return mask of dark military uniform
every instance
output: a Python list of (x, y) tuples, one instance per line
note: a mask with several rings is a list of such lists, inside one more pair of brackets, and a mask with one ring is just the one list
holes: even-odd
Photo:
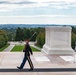
[(30, 53), (32, 55), (33, 54), (29, 44), (27, 43), (25, 46), (24, 50), (22, 51), (25, 52), (23, 61), (22, 62), (20, 66), (20, 69), (24, 69), (23, 68), (26, 62), (27, 59), (30, 66), (31, 70), (32, 69), (34, 68), (30, 57)]

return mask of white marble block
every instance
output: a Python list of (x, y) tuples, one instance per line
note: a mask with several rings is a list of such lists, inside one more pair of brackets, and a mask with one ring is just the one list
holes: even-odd
[(49, 27), (44, 28), (46, 29), (46, 32), (45, 39), (46, 37), (45, 42), (45, 43), (42, 50), (43, 51), (48, 54), (73, 54), (74, 51), (71, 47), (71, 29), (73, 29), (69, 26), (53, 26)]

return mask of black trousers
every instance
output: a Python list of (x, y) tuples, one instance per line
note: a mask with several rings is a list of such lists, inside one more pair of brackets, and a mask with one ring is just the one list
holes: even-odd
[(30, 66), (31, 69), (35, 68), (33, 66), (33, 64), (31, 60), (30, 56), (24, 56), (23, 60), (20, 66), (20, 67), (22, 70), (24, 66), (27, 60), (28, 60), (28, 62)]

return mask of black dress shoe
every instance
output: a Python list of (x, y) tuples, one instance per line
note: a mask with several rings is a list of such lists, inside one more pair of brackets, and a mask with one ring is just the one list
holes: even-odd
[(18, 69), (21, 70), (21, 68), (17, 66)]
[(33, 68), (32, 68), (27, 71), (33, 71)]

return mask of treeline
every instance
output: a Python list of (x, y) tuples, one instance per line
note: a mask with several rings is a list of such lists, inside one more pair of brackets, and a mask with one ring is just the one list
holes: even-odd
[(31, 41), (37, 41), (37, 44), (41, 46), (45, 43), (45, 38), (44, 40), (45, 36), (45, 28), (37, 27), (39, 28), (22, 28), (18, 27), (17, 29), (12, 29), (14, 28), (9, 29), (11, 28), (7, 29), (2, 29), (5, 30), (7, 33), (8, 37), (8, 41), (23, 41), (28, 38), (29, 39), (36, 31), (36, 33), (32, 39), (31, 37)]
[(16, 31), (15, 39), (13, 40), (18, 41), (25, 41), (23, 40), (28, 39), (35, 33), (36, 33), (33, 37), (33, 39), (32, 37), (30, 41), (36, 41), (36, 39), (39, 33), (40, 34), (42, 32), (44, 32), (46, 30), (43, 28), (38, 27), (40, 28), (22, 28), (18, 27)]
[(28, 39), (35, 33), (36, 33), (33, 37), (33, 39), (32, 37), (30, 41), (36, 41), (37, 43), (35, 44), (42, 47), (44, 45), (45, 41), (45, 28), (39, 28), (41, 27), (37, 28), (22, 28), (18, 27), (16, 31), (15, 41), (25, 41), (23, 40)]
[(0, 30), (0, 48), (4, 47), (7, 43), (8, 42), (8, 38), (6, 32), (7, 31), (2, 30)]
[[(27, 38), (29, 39), (36, 32), (36, 34), (34, 35), (34, 37), (31, 39), (31, 41), (36, 41), (38, 46), (38, 45), (42, 47), (44, 44), (45, 43), (45, 28), (40, 28), (39, 26), (38, 28), (20, 28), (19, 26), (17, 29), (4, 29), (5, 31), (2, 30), (0, 30), (0, 47), (1, 47), (7, 44), (7, 41), (24, 41), (25, 39), (27, 39)], [(76, 42), (76, 27), (72, 27), (72, 41), (71, 44), (73, 49), (75, 49), (75, 46), (76, 46), (75, 42)], [(5, 31), (7, 31), (5, 32)], [(6, 33), (7, 32), (7, 34)]]

